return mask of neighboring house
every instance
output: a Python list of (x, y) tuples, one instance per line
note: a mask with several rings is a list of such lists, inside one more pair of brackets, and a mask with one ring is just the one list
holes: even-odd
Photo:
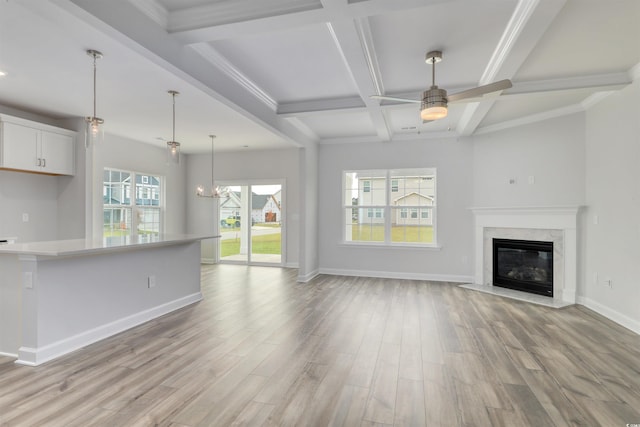
[(252, 220), (256, 223), (271, 223), (280, 221), (281, 212), (280, 209), (280, 205), (274, 195), (262, 195), (252, 194)]
[[(433, 176), (404, 176), (391, 179), (390, 194), (391, 206), (398, 206), (391, 213), (392, 224), (409, 225), (433, 225), (433, 219), (432, 208), (435, 204), (435, 181)], [(357, 207), (358, 205), (357, 223), (384, 223), (384, 208), (386, 201), (385, 177), (371, 177), (357, 177), (358, 187)]]
[[(253, 193), (251, 203), (252, 208), (251, 217), (253, 223), (278, 222), (281, 220), (281, 213), (279, 200), (276, 197), (276, 195), (260, 195)], [(230, 192), (228, 197), (221, 202), (220, 209), (220, 218), (223, 219), (232, 216), (239, 216), (241, 212), (241, 192)], [(275, 194), (280, 194), (280, 192)]]
[[(392, 223), (400, 225), (433, 225), (432, 215), (430, 206), (433, 206), (433, 197), (424, 195), (414, 192), (413, 192), (393, 200), (393, 205), (400, 207), (392, 210)], [(422, 208), (428, 206), (430, 208)]]
[(240, 192), (229, 192), (229, 197), (222, 200), (220, 206), (220, 220), (227, 218), (231, 216), (239, 216), (241, 211), (241, 205)]

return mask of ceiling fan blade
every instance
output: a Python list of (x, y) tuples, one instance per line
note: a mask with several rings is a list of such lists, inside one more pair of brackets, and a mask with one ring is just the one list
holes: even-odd
[(421, 103), (421, 101), (420, 100), (416, 100), (403, 98), (392, 97), (377, 95), (371, 95), (370, 98), (373, 99), (396, 101), (408, 103)]
[(486, 94), (502, 90), (508, 89), (512, 87), (512, 82), (507, 79), (492, 83), (449, 95), (448, 98), (448, 103), (456, 102), (465, 99), (470, 98), (474, 98), (482, 96)]

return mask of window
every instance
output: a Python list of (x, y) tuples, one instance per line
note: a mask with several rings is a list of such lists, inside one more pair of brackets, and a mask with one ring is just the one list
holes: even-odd
[(436, 170), (432, 168), (422, 168), (418, 169), (368, 170), (346, 171), (343, 175), (344, 242), (361, 242), (391, 245), (404, 245), (435, 246), (437, 242), (435, 217), (436, 201)]
[[(130, 235), (158, 235), (162, 228), (161, 219), (162, 215), (161, 206), (161, 177), (136, 173), (134, 172), (105, 169), (103, 176), (103, 237)], [(135, 200), (131, 200), (131, 194), (136, 194)]]

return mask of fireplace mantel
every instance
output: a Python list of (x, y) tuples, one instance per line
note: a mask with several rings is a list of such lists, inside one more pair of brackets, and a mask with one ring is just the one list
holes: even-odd
[(547, 232), (561, 240), (561, 251), (560, 255), (562, 259), (561, 277), (557, 281), (554, 273), (554, 280), (558, 287), (554, 283), (554, 298), (559, 299), (566, 303), (576, 303), (577, 268), (577, 219), (581, 206), (547, 206), (545, 207), (478, 207), (470, 208), (474, 215), (475, 223), (475, 259), (474, 282), (479, 285), (491, 285), (491, 277), (487, 277), (487, 270), (486, 265), (490, 264), (492, 255), (486, 248), (485, 242), (487, 230), (491, 230), (492, 235), (503, 233), (513, 238), (520, 233), (525, 234)]

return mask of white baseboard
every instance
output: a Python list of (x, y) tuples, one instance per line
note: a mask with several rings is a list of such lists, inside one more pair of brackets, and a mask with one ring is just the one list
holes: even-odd
[(473, 283), (473, 276), (458, 275), (436, 274), (394, 272), (376, 271), (353, 270), (339, 269), (330, 269), (322, 268), (318, 271), (323, 274), (350, 276), (369, 277), (395, 279), (424, 280), (445, 282), (468, 283)]
[(14, 353), (0, 352), (0, 356), (3, 356), (13, 358), (17, 358), (18, 356), (18, 355)]
[(631, 318), (627, 316), (588, 298), (584, 297), (578, 297), (578, 303), (586, 307), (632, 331), (637, 334), (640, 334), (640, 321)]
[(305, 283), (308, 282), (320, 274), (318, 270), (315, 270), (305, 275), (298, 275), (297, 282), (301, 283)]
[(285, 263), (284, 266), (286, 268), (295, 268), (295, 269), (299, 268), (299, 266), (297, 262), (292, 262), (290, 263)]
[(15, 363), (30, 366), (37, 366), (62, 355), (66, 354), (151, 320), (186, 306), (202, 300), (202, 296), (201, 291), (193, 294), (171, 301), (149, 309), (100, 326), (62, 340), (38, 348), (20, 347)]
[(216, 262), (216, 260), (212, 258), (201, 258), (201, 264), (215, 264)]

